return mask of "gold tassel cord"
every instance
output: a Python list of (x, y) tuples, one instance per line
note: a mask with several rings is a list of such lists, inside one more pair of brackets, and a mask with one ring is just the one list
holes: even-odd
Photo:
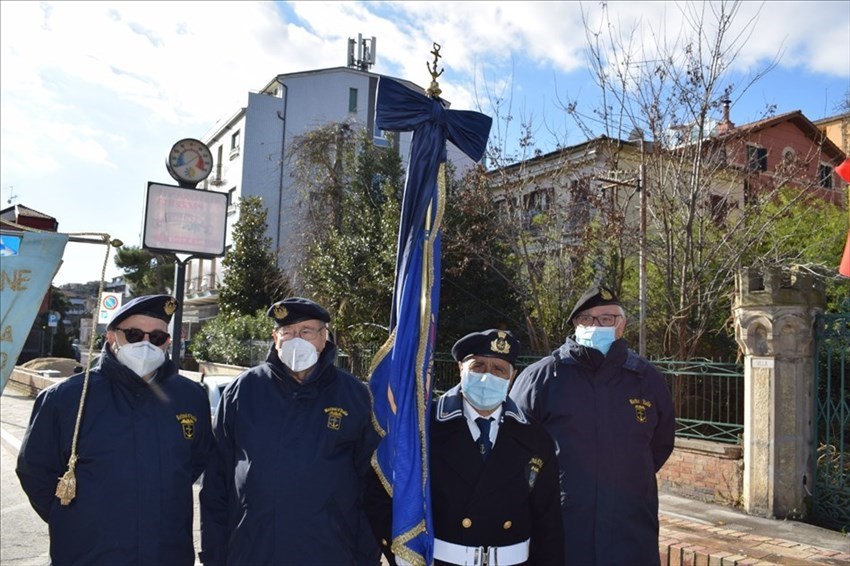
[[(79, 434), (89, 382), (89, 377), (96, 333), (92, 331), (89, 342), (87, 364), (85, 371), (82, 390), (75, 425), (71, 449), (71, 453), (68, 464), (68, 470), (59, 480), (55, 493), (61, 504), (66, 506), (70, 504), (76, 496), (76, 485), (75, 468), (78, 457), (77, 451)], [(105, 278), (105, 274), (108, 263), (109, 253), (112, 246), (119, 247), (122, 243), (118, 240), (110, 240), (109, 234), (89, 234), (95, 236), (100, 236), (107, 245), (103, 263), (98, 293), (97, 306), (101, 304)], [(98, 320), (99, 308), (94, 308), (92, 320), (92, 328), (96, 329)]]
[(56, 496), (62, 505), (68, 505), (75, 498), (76, 492), (76, 486), (75, 467), (77, 458), (76, 454), (72, 454), (68, 466), (68, 471), (61, 477), (55, 491)]
[[(77, 415), (71, 449), (71, 453), (68, 464), (68, 469), (59, 480), (55, 492), (56, 496), (62, 505), (69, 505), (76, 496), (76, 485), (75, 467), (78, 459), (77, 449), (79, 433), (89, 381), (90, 366), (94, 349), (96, 333), (92, 332), (89, 339), (87, 366), (85, 370), (82, 390)], [(105, 275), (111, 247), (120, 247), (124, 244), (118, 239), (112, 239), (107, 233), (68, 233), (69, 241), (102, 244), (106, 245), (106, 251), (103, 262), (98, 293), (97, 306), (101, 304), (104, 287)], [(25, 232), (36, 232), (45, 233), (50, 232), (22, 225), (5, 219), (2, 224), (14, 227)], [(97, 327), (98, 317), (98, 308), (95, 308), (92, 317), (93, 329)]]

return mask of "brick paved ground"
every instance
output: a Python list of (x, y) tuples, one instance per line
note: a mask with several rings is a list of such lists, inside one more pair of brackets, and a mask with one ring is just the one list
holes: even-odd
[(670, 566), (795, 565), (850, 565), (850, 538), (845, 551), (836, 550), (783, 539), (749, 533), (731, 526), (719, 526), (662, 515), (660, 519), (660, 533), (659, 548), (663, 565)]

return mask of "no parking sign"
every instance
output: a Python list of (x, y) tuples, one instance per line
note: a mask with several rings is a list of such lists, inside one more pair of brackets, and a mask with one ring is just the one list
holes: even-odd
[(99, 308), (98, 324), (108, 324), (112, 317), (122, 305), (122, 293), (108, 293), (104, 292), (102, 296)]

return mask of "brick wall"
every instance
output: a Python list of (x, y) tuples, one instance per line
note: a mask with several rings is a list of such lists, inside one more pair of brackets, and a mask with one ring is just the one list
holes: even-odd
[(701, 440), (677, 438), (673, 452), (668, 460), (657, 476), (660, 491), (710, 503), (725, 505), (732, 507), (740, 507), (742, 503), (743, 475), (743, 451), (741, 446)]

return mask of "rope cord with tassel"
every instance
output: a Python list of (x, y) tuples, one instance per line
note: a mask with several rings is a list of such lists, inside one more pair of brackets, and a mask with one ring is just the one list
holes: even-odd
[[(59, 480), (55, 492), (56, 497), (59, 498), (61, 504), (66, 506), (70, 504), (76, 496), (76, 485), (75, 468), (78, 457), (77, 451), (78, 439), (89, 381), (89, 376), (91, 369), (91, 363), (95, 340), (96, 332), (92, 331), (89, 340), (87, 363), (85, 371), (82, 390), (76, 419), (71, 449), (71, 453), (68, 464), (68, 469)], [(116, 240), (111, 242), (108, 234), (81, 234), (101, 237), (107, 246), (103, 264), (98, 293), (97, 306), (94, 310), (92, 319), (93, 331), (97, 327), (99, 311), (103, 293), (105, 276), (110, 250), (110, 245), (121, 244)]]

